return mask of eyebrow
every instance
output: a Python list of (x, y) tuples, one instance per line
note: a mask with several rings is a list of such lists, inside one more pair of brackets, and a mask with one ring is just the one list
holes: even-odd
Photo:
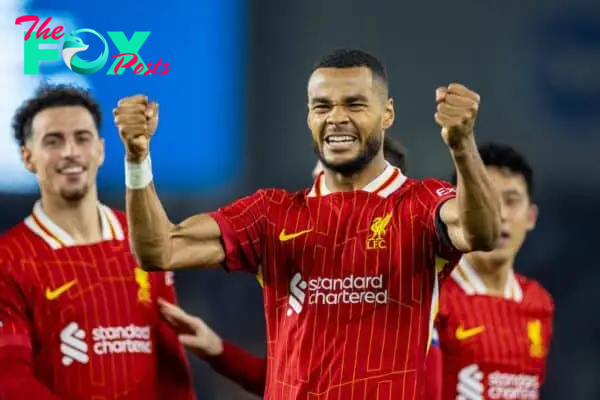
[[(343, 102), (347, 104), (347, 103), (362, 102), (367, 102), (368, 100), (367, 96), (361, 95), (349, 95), (351, 96), (346, 96), (343, 98)], [(311, 99), (311, 103), (321, 103), (330, 104), (331, 100), (325, 97), (315, 97)]]
[[(51, 131), (44, 134), (44, 137), (51, 136), (60, 136), (64, 135), (64, 133), (60, 131)], [(75, 135), (88, 134), (92, 134), (94, 133), (89, 130), (85, 129), (75, 130)]]
[(516, 189), (507, 189), (502, 192), (503, 195), (516, 195), (521, 196), (524, 194), (522, 193)]

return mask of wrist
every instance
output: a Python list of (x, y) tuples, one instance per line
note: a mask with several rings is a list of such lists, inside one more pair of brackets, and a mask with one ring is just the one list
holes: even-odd
[(472, 135), (469, 137), (455, 142), (449, 145), (450, 150), (453, 156), (458, 157), (472, 154), (477, 153), (477, 145), (473, 136)]
[(146, 159), (149, 157), (149, 153), (147, 151), (142, 153), (138, 153), (126, 151), (126, 161), (133, 164), (140, 164)]
[(130, 157), (126, 157), (125, 164), (125, 184), (128, 189), (143, 189), (149, 185), (153, 180), (153, 176), (150, 155), (147, 153), (144, 159), (137, 161), (138, 157), (134, 158), (136, 161), (131, 161)]
[(223, 341), (221, 338), (216, 338), (218, 339), (215, 339), (212, 345), (207, 349), (206, 354), (207, 357), (219, 357), (224, 355), (225, 349)]

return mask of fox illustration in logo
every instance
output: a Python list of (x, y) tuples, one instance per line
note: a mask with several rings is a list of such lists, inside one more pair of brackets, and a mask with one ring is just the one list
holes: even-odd
[[(82, 29), (71, 32), (71, 35), (65, 35), (62, 53), (64, 61), (68, 68), (77, 73), (84, 75), (92, 74), (100, 70), (106, 63), (108, 59), (108, 45), (105, 39), (98, 33), (90, 29)], [(77, 56), (77, 53), (87, 50), (90, 47), (84, 43), (81, 38), (75, 36), (80, 33), (92, 33), (101, 39), (105, 47), (104, 50), (96, 60), (92, 61), (87, 61), (83, 60)]]

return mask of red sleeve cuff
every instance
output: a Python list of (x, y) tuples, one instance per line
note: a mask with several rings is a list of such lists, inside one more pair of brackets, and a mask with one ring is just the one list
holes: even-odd
[(221, 355), (214, 357), (206, 357), (205, 359), (212, 367), (215, 371), (237, 383), (250, 392), (260, 396), (264, 395), (266, 376), (266, 360), (256, 356), (245, 350), (225, 340), (223, 342), (223, 351)]
[(239, 245), (235, 233), (231, 224), (225, 216), (217, 210), (208, 214), (212, 218), (215, 220), (221, 232), (221, 238), (225, 253), (225, 257), (224, 268), (228, 271), (238, 271), (243, 269), (243, 262), (240, 257)]

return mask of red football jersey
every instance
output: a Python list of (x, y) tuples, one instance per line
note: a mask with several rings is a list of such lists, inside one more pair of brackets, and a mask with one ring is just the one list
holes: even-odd
[(125, 215), (99, 204), (103, 241), (92, 245), (76, 245), (71, 237), (47, 217), (38, 201), (30, 216), (0, 238), (0, 363), (11, 361), (14, 365), (31, 364), (35, 381), (27, 381), (28, 376), (19, 376), (23, 381), (0, 382), (0, 398), (18, 398), (28, 391), (24, 386), (41, 383), (51, 393), (61, 399), (98, 399), (145, 400), (165, 398), (165, 389), (172, 399), (194, 399), (194, 394), (186, 358), (174, 332), (166, 329), (155, 303), (158, 296), (175, 301), (171, 275), (163, 273), (148, 273), (140, 269), (130, 250), (127, 238)]
[(230, 270), (244, 270), (260, 275), (264, 285), (264, 304), (267, 326), (268, 377), (265, 398), (286, 400), (299, 399), (416, 399), (422, 396), (422, 375), (426, 350), (433, 325), (433, 310), (438, 294), (436, 265), (456, 263), (460, 254), (437, 235), (438, 209), (443, 202), (455, 196), (455, 190), (445, 182), (430, 179), (422, 181), (408, 179), (396, 168), (390, 166), (361, 191), (331, 193), (327, 188), (322, 174), (318, 176), (312, 189), (295, 193), (278, 190), (261, 190), (212, 214), (221, 229), (226, 250), (226, 267)]
[(553, 300), (539, 283), (517, 274), (511, 274), (507, 283), (504, 297), (490, 296), (484, 284), (470, 265), (463, 259), (445, 282), (441, 294), (439, 315), (436, 323), (442, 355), (443, 399), (477, 400), (490, 399), (520, 399), (531, 400), (539, 398), (539, 389), (545, 378), (546, 359), (552, 332), (553, 314)]

